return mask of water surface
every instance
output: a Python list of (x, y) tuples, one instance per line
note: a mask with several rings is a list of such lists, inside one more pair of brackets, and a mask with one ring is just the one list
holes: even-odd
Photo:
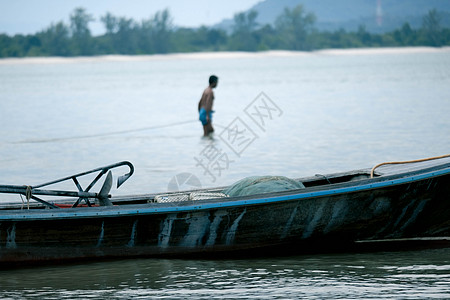
[[(0, 60), (0, 184), (34, 185), (123, 160), (130, 160), (136, 167), (135, 175), (118, 190), (112, 189), (113, 195), (167, 191), (170, 180), (181, 173), (194, 174), (204, 187), (228, 185), (244, 177), (254, 175), (279, 175), (297, 177), (371, 167), (381, 162), (423, 158), (450, 153), (450, 50), (431, 49), (336, 51), (297, 53), (191, 55), (14, 60)], [(36, 298), (56, 299), (77, 297), (102, 299), (143, 298), (240, 298), (381, 299), (390, 298), (401, 299), (446, 298), (450, 293), (449, 249), (420, 251), (301, 256), (243, 260), (167, 260), (145, 259), (0, 271), (0, 296), (5, 299)], [(216, 91), (214, 123), (216, 132), (214, 139), (201, 139), (202, 129), (197, 117), (197, 103), (211, 73), (219, 76), (219, 85)], [(245, 113), (262, 93), (279, 109), (261, 128)], [(253, 139), (246, 147), (229, 145), (224, 129), (238, 119), (251, 130)], [(214, 149), (229, 159), (227, 168), (206, 170), (197, 163), (206, 150)], [(0, 195), (0, 201), (21, 200), (18, 196)]]

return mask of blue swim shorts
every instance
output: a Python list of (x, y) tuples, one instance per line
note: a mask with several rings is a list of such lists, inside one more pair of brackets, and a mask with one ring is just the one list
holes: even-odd
[[(207, 113), (205, 109), (203, 108), (201, 108), (199, 112), (199, 119), (204, 126), (208, 124), (207, 119)], [(212, 111), (210, 111), (208, 115), (209, 116), (209, 120), (212, 121)]]

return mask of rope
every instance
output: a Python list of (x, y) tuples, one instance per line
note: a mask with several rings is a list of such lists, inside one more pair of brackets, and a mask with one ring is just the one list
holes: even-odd
[[(197, 118), (196, 120), (189, 120), (171, 123), (163, 125), (152, 126), (132, 129), (119, 131), (110, 132), (88, 135), (84, 135), (68, 137), (58, 138), (43, 139), (29, 140), (24, 140), (13, 142), (15, 144), (39, 143), (45, 143), (62, 141), (80, 139), (85, 139), (101, 137), (111, 136), (124, 134), (137, 132), (151, 130), (167, 128), (198, 122)], [(226, 128), (229, 126), (225, 126), (215, 123), (214, 126), (221, 128)]]
[[(27, 201), (27, 208), (29, 211), (29, 200), (31, 199), (32, 195), (32, 187), (30, 186), (26, 186), (25, 197)], [(21, 209), (23, 209), (24, 205), (24, 201), (21, 193), (20, 196), (22, 201), (22, 205)]]
[(55, 138), (35, 140), (26, 140), (14, 142), (15, 144), (34, 143), (40, 143), (53, 142), (69, 140), (80, 139), (84, 139), (109, 136), (118, 135), (137, 132), (151, 130), (167, 128), (172, 127), (198, 122), (198, 120), (185, 120), (187, 121), (182, 121), (161, 125), (145, 127), (126, 130), (110, 132), (96, 134), (75, 136), (62, 138)]
[(446, 155), (438, 156), (429, 158), (413, 160), (406, 161), (392, 162), (387, 162), (381, 163), (373, 167), (371, 171), (370, 178), (373, 178), (375, 169), (376, 169), (381, 166), (385, 165), (394, 164), (401, 164), (414, 163), (421, 162), (438, 159), (450, 157), (450, 153)]

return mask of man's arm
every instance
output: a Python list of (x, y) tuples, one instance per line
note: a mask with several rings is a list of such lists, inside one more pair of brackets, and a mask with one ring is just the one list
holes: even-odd
[(205, 94), (205, 109), (208, 114), (212, 109), (213, 95), (213, 94), (212, 90), (208, 90)]

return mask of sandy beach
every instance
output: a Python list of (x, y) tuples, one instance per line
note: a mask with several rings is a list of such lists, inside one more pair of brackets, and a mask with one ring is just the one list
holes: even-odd
[(256, 58), (279, 57), (311, 56), (318, 55), (372, 55), (395, 54), (432, 53), (442, 52), (446, 53), (450, 52), (450, 47), (443, 47), (439, 48), (431, 47), (399, 47), (397, 48), (362, 48), (340, 49), (326, 49), (308, 52), (300, 51), (294, 51), (276, 50), (256, 52), (206, 52), (184, 53), (159, 54), (151, 55), (111, 55), (80, 57), (35, 57), (13, 58), (4, 58), (0, 59), (0, 65), (19, 64), (64, 64), (81, 62), (124, 61), (138, 61), (161, 60), (192, 59), (216, 59), (239, 58)]

